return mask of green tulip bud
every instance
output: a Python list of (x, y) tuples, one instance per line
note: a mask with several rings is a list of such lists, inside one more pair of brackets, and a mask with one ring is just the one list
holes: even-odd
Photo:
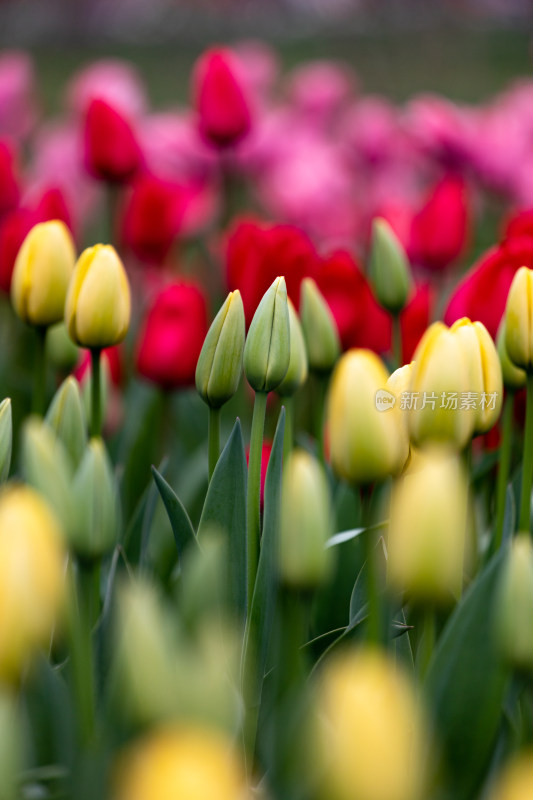
[(71, 492), (71, 483), (72, 473), (69, 457), (63, 444), (55, 434), (49, 424), (33, 416), (25, 424), (22, 436), (22, 471), (26, 481), (45, 497), (60, 522), (66, 534), (72, 529), (73, 507)]
[(412, 284), (412, 280), (409, 263), (402, 245), (388, 222), (381, 218), (377, 218), (373, 221), (371, 243), (369, 276), (374, 293), (381, 306), (392, 314), (398, 314), (406, 305)]
[(237, 290), (230, 293), (215, 318), (206, 336), (198, 361), (196, 371), (196, 389), (209, 408), (218, 408), (228, 401), (237, 391), (242, 371), (242, 364), (245, 339), (245, 319), (241, 293)]
[(11, 400), (7, 398), (0, 403), (0, 484), (6, 481), (10, 470), (12, 450), (12, 419)]
[(515, 391), (526, 386), (527, 376), (526, 371), (519, 367), (515, 366), (509, 357), (506, 346), (506, 333), (505, 316), (502, 320), (497, 335), (497, 350), (500, 361), (502, 372), (503, 382), (506, 388)]
[(24, 746), (23, 729), (20, 717), (17, 698), (11, 693), (4, 690), (0, 693), (0, 784), (2, 788), (2, 800), (17, 800), (20, 796), (20, 775), (23, 765)]
[(531, 624), (533, 613), (533, 548), (529, 535), (524, 533), (517, 536), (512, 542), (501, 579), (499, 601), (497, 605), (497, 630), (501, 651), (508, 662), (517, 668), (533, 670), (533, 631)]
[(71, 538), (74, 550), (81, 557), (87, 559), (99, 558), (111, 550), (117, 541), (119, 521), (118, 495), (110, 461), (101, 438), (95, 438), (90, 440), (79, 468), (74, 478), (72, 492), (75, 504), (76, 512)]
[(290, 298), (288, 298), (289, 321), (290, 333), (290, 353), (289, 366), (286, 374), (282, 382), (278, 387), (276, 391), (282, 397), (290, 397), (306, 382), (308, 374), (308, 366), (305, 342), (301, 325), (298, 315)]
[(255, 391), (267, 393), (277, 388), (287, 373), (290, 359), (290, 327), (285, 278), (279, 276), (266, 292), (258, 306), (249, 329), (244, 351), (244, 369), (247, 380)]
[(301, 292), (300, 314), (303, 332), (306, 344), (308, 360), (310, 369), (319, 372), (329, 372), (334, 366), (339, 357), (341, 349), (338, 331), (335, 320), (327, 303), (313, 279), (305, 278), (302, 283)]
[(78, 362), (80, 350), (71, 340), (64, 322), (48, 327), (46, 339), (46, 350), (48, 361), (58, 370), (64, 372), (70, 372)]
[(85, 412), (82, 401), (79, 385), (76, 379), (71, 376), (64, 381), (55, 394), (46, 416), (46, 421), (62, 442), (71, 459), (74, 469), (78, 466), (84, 453), (87, 443), (87, 426)]
[(321, 584), (329, 576), (332, 565), (332, 550), (324, 547), (331, 533), (332, 516), (329, 489), (325, 474), (319, 462), (310, 453), (297, 448), (290, 455), (283, 473), (280, 532), (280, 573), (283, 581), (294, 588), (313, 588)]

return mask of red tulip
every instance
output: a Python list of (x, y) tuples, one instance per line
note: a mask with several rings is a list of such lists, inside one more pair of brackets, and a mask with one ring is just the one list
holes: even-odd
[(317, 253), (310, 239), (298, 227), (287, 225), (263, 225), (253, 220), (240, 220), (232, 229), (228, 237), (226, 255), (226, 272), (228, 285), (231, 290), (239, 289), (242, 296), (247, 324), (251, 322), (254, 313), (263, 295), (277, 276), (281, 275), (285, 277), (289, 296), (297, 308), (299, 304), (300, 286), (304, 277), (315, 277), (319, 262)]
[(226, 49), (212, 49), (205, 52), (196, 63), (193, 75), (193, 101), (197, 112), (200, 131), (203, 137), (218, 147), (225, 147), (235, 144), (247, 134), (251, 127), (251, 114), (243, 83), (240, 78), (233, 53)]
[(528, 209), (516, 213), (507, 220), (504, 231), (504, 238), (510, 238), (520, 236), (528, 236), (533, 238), (533, 209)]
[(162, 264), (170, 251), (181, 224), (184, 210), (184, 200), (183, 193), (179, 186), (150, 175), (145, 175), (138, 178), (135, 182), (124, 213), (123, 224), (124, 241), (141, 261), (153, 264)]
[(11, 147), (4, 141), (0, 141), (0, 218), (10, 211), (16, 208), (19, 202), (20, 195), (15, 156)]
[(137, 352), (137, 369), (140, 375), (166, 389), (194, 386), (197, 361), (208, 329), (206, 300), (202, 289), (196, 284), (183, 282), (169, 285), (158, 294), (146, 317), (139, 338)]
[(85, 160), (88, 171), (97, 178), (111, 182), (124, 182), (132, 178), (142, 164), (141, 151), (133, 129), (129, 122), (114, 108), (102, 99), (93, 99), (89, 105), (85, 120)]
[(451, 175), (445, 177), (434, 186), (421, 210), (415, 215), (412, 222), (409, 251), (413, 261), (431, 270), (443, 270), (456, 261), (465, 249), (468, 235), (470, 212), (465, 182), (458, 176)]
[(35, 207), (35, 216), (39, 222), (54, 220), (62, 220), (72, 231), (72, 215), (63, 192), (59, 187), (51, 186), (43, 191)]
[(0, 222), (0, 289), (6, 293), (10, 292), (11, 281), (15, 260), (19, 250), (27, 234), (37, 220), (34, 215), (28, 209), (17, 209), (7, 214)]
[(466, 316), (484, 323), (492, 337), (495, 338), (505, 307), (507, 296), (515, 273), (522, 265), (533, 269), (533, 237), (523, 235), (509, 238), (498, 246), (492, 248), (483, 255), (460, 282), (449, 301), (444, 317), (445, 322), (450, 325), (457, 319)]

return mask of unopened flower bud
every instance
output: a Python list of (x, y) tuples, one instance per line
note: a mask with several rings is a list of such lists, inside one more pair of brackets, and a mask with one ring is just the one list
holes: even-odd
[(527, 370), (531, 369), (533, 365), (533, 271), (525, 267), (521, 267), (516, 273), (508, 293), (504, 316), (505, 322), (505, 347), (511, 362), (517, 367)]
[(72, 547), (79, 556), (88, 560), (101, 557), (109, 552), (116, 543), (118, 536), (119, 515), (117, 490), (111, 464), (102, 439), (94, 438), (89, 442), (79, 468), (74, 478), (72, 492), (76, 512), (71, 534)]
[(527, 379), (527, 373), (521, 368), (514, 365), (511, 361), (508, 354), (506, 345), (505, 317), (504, 316), (499, 328), (497, 338), (497, 349), (501, 367), (504, 386), (512, 391), (516, 391), (526, 385)]
[(83, 347), (102, 348), (117, 344), (125, 338), (130, 322), (130, 288), (123, 264), (113, 246), (98, 244), (85, 250), (78, 259), (70, 283), (65, 306), (65, 322), (72, 340)]
[(280, 532), (280, 574), (284, 583), (295, 588), (311, 588), (319, 586), (330, 575), (332, 550), (324, 547), (331, 533), (332, 514), (328, 483), (321, 465), (312, 455), (301, 449), (292, 451), (283, 472)]
[(288, 297), (289, 322), (290, 330), (290, 357), (288, 370), (283, 380), (276, 390), (281, 397), (290, 397), (306, 382), (308, 374), (308, 366), (305, 342), (299, 318), (292, 302)]
[(529, 534), (523, 533), (513, 539), (508, 553), (501, 580), (499, 598), (497, 605), (497, 631), (501, 651), (508, 663), (517, 668), (533, 670), (533, 631), (531, 625), (533, 610), (533, 548)]
[(79, 349), (72, 341), (69, 336), (64, 321), (50, 327), (47, 332), (46, 343), (46, 348), (47, 358), (50, 364), (56, 369), (64, 373), (70, 372), (74, 368), (78, 362), (80, 353)]
[(18, 316), (32, 326), (46, 326), (59, 322), (63, 317), (65, 300), (76, 257), (75, 248), (70, 232), (64, 223), (58, 220), (36, 224), (29, 232), (20, 249), (15, 262), (11, 286), (11, 299)]
[(396, 314), (402, 311), (407, 302), (412, 285), (412, 280), (409, 263), (402, 245), (388, 222), (382, 218), (377, 218), (373, 220), (371, 242), (369, 276), (376, 297), (381, 306), (391, 313)]
[(408, 409), (402, 406), (402, 400), (408, 394), (412, 378), (413, 362), (395, 370), (389, 377), (385, 389), (395, 397), (395, 407), (399, 412), (400, 424), (401, 450), (402, 454), (399, 461), (398, 474), (403, 471), (409, 461), (411, 452), (408, 425)]
[(57, 391), (49, 407), (45, 420), (63, 444), (71, 460), (74, 469), (78, 466), (84, 453), (87, 442), (87, 422), (79, 385), (76, 379), (70, 375), (61, 385)]
[(212, 408), (218, 408), (228, 401), (237, 390), (241, 375), (245, 337), (245, 319), (241, 293), (237, 290), (230, 293), (215, 318), (207, 334), (196, 366), (196, 388), (203, 400)]
[(244, 369), (247, 380), (255, 391), (267, 393), (277, 388), (287, 373), (290, 359), (290, 328), (286, 286), (284, 277), (278, 277), (269, 288), (258, 305), (248, 332), (244, 352)]
[(322, 372), (328, 372), (333, 368), (339, 357), (341, 350), (339, 335), (335, 320), (324, 297), (320, 292), (314, 280), (310, 278), (305, 278), (302, 283), (301, 289), (300, 312), (302, 327), (306, 344), (309, 366), (311, 370)]

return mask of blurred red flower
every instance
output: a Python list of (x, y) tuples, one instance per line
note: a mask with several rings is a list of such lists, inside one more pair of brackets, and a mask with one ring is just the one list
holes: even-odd
[[(117, 387), (121, 385), (123, 376), (122, 353), (122, 347), (120, 345), (102, 349), (102, 359), (106, 359), (105, 360), (109, 376), (113, 385)], [(82, 348), (79, 362), (72, 374), (78, 381), (81, 384), (85, 377), (89, 375), (91, 370), (91, 356), (90, 351)]]
[(136, 361), (139, 374), (166, 389), (194, 385), (197, 361), (208, 329), (207, 306), (204, 292), (198, 284), (181, 282), (172, 284), (163, 289), (156, 297), (146, 317), (138, 340)]
[(230, 49), (209, 49), (200, 57), (195, 66), (192, 79), (193, 102), (197, 112), (200, 131), (203, 137), (218, 147), (225, 147), (235, 144), (249, 132), (251, 127), (251, 113), (249, 103), (245, 93), (245, 85), (239, 74), (239, 63)]
[(123, 232), (124, 242), (140, 260), (150, 264), (162, 264), (169, 253), (182, 221), (185, 208), (184, 193), (178, 185), (151, 175), (141, 175), (134, 183), (124, 212), (123, 223)]
[(466, 184), (460, 176), (447, 175), (432, 188), (423, 206), (414, 217), (412, 222), (409, 249), (410, 256), (412, 261), (428, 269), (437, 271), (442, 270), (454, 263), (463, 252), (467, 243), (470, 221), (470, 210)]
[(20, 208), (6, 214), (4, 218), (0, 221), (0, 289), (6, 293), (10, 292), (11, 281), (15, 260), (19, 250), (27, 234), (36, 221), (35, 215), (25, 208)]
[(72, 215), (63, 191), (58, 186), (51, 186), (44, 189), (35, 206), (34, 212), (39, 222), (54, 220), (61, 220), (72, 230), (73, 226), (72, 219)]
[(239, 289), (242, 295), (247, 325), (250, 324), (253, 315), (263, 295), (277, 276), (285, 276), (288, 294), (297, 308), (299, 304), (300, 286), (304, 276), (316, 277), (319, 259), (311, 240), (297, 227), (289, 225), (266, 225), (250, 219), (241, 219), (233, 226), (228, 237), (226, 253), (226, 273), (229, 290)]
[(142, 159), (141, 151), (136, 136), (130, 123), (122, 114), (102, 99), (94, 99), (89, 104), (85, 119), (84, 139), (85, 151), (85, 162), (88, 170), (94, 177), (111, 182), (124, 182), (132, 178), (139, 169)]
[(9, 144), (5, 141), (0, 141), (0, 218), (10, 211), (16, 208), (19, 202), (20, 194), (15, 153)]

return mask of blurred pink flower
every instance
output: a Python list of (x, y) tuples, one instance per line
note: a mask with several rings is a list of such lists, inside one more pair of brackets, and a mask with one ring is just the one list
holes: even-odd
[(418, 96), (407, 104), (404, 120), (405, 127), (415, 146), (432, 159), (447, 168), (456, 168), (465, 166), (470, 163), (476, 142), (476, 129), (475, 114), (472, 109), (459, 105), (439, 96), (427, 94)]
[(357, 88), (357, 82), (355, 76), (346, 65), (332, 61), (323, 61), (317, 60), (305, 64), (294, 69), (289, 76), (287, 83), (287, 92), (289, 101), (295, 114), (303, 116), (311, 127), (328, 128), (336, 122), (340, 113)]
[(274, 88), (280, 69), (278, 56), (274, 49), (266, 43), (258, 40), (244, 40), (235, 45), (234, 52), (242, 66), (242, 77), (253, 104), (256, 108), (265, 105), (269, 100)]
[(0, 136), (9, 136), (19, 141), (25, 139), (34, 127), (37, 116), (37, 111), (35, 95), (35, 80), (33, 64), (30, 57), (26, 53), (17, 51), (6, 51), (0, 55)]
[(147, 100), (144, 85), (138, 73), (130, 63), (123, 61), (111, 59), (106, 59), (93, 62), (74, 75), (67, 85), (65, 95), (67, 107), (72, 110), (78, 115), (84, 116), (91, 102), (96, 99), (104, 100), (127, 117), (136, 118), (144, 114), (147, 108)]

